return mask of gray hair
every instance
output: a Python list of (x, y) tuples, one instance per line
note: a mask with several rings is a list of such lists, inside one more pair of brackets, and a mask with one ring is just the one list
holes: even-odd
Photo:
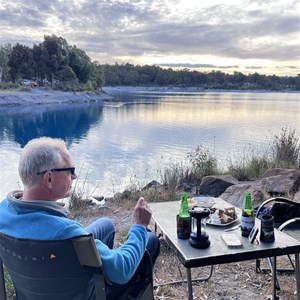
[(47, 137), (42, 137), (40, 138), (34, 139), (28, 142), (24, 148), (19, 160), (19, 174), (24, 186), (30, 186), (35, 183), (38, 177), (37, 173), (57, 167), (63, 164), (64, 160), (63, 155), (69, 152), (64, 141), (60, 139), (55, 139)]

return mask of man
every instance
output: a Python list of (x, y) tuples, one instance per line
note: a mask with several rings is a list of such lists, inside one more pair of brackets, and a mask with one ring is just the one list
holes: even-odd
[(154, 263), (159, 253), (159, 241), (155, 235), (146, 230), (151, 218), (151, 212), (147, 203), (143, 198), (139, 199), (134, 209), (132, 216), (133, 225), (129, 231), (127, 241), (117, 249), (113, 249), (113, 245), (115, 229), (111, 221), (107, 218), (100, 218), (85, 229), (76, 221), (68, 219), (68, 211), (56, 203), (57, 200), (69, 196), (71, 191), (72, 183), (77, 177), (72, 159), (63, 140), (43, 137), (29, 141), (24, 148), (19, 161), (19, 174), (24, 186), (24, 192), (12, 191), (0, 204), (0, 232), (20, 238), (28, 238), (44, 240), (58, 240), (89, 233), (93, 233), (96, 245), (102, 260), (104, 273), (111, 282), (123, 285), (128, 282), (138, 267), (146, 249), (148, 250)]

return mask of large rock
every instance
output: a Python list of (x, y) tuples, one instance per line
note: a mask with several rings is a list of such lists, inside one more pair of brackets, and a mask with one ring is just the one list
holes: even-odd
[(253, 182), (242, 183), (235, 185), (233, 185), (227, 188), (226, 191), (219, 197), (221, 198), (237, 207), (242, 208), (243, 206), (244, 201), (246, 192), (251, 192), (252, 204), (255, 207), (260, 205), (265, 199), (264, 194), (260, 186), (259, 181), (255, 181)]
[(283, 196), (291, 198), (299, 191), (300, 187), (300, 171), (293, 169), (271, 169), (266, 172), (263, 176), (261, 182), (261, 186), (263, 190), (271, 196)]
[(200, 194), (208, 196), (219, 197), (228, 187), (240, 183), (235, 178), (229, 175), (217, 175), (215, 176), (207, 176), (203, 177), (200, 186)]
[(273, 168), (275, 169), (270, 169), (265, 172), (262, 177), (263, 178), (275, 176), (279, 175), (288, 176), (294, 178), (298, 178), (300, 174), (300, 171), (295, 169), (289, 169), (277, 168)]
[(252, 204), (255, 208), (255, 206), (259, 206), (265, 199), (264, 194), (260, 186), (258, 181), (253, 182), (245, 183), (244, 183), (233, 185), (226, 189), (226, 191), (219, 197), (221, 198), (237, 207), (238, 207), (242, 208), (243, 206), (246, 192), (250, 192), (251, 194)]

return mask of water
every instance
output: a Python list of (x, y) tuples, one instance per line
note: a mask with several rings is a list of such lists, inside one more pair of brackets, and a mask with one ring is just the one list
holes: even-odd
[(262, 152), (269, 147), (275, 134), (279, 134), (284, 127), (300, 130), (300, 93), (192, 92), (164, 92), (137, 91), (128, 93), (116, 93), (118, 102), (99, 104), (61, 105), (34, 106), (19, 108), (6, 108), (0, 110), (0, 200), (11, 190), (22, 188), (17, 172), (18, 158), (24, 145), (31, 139), (42, 135), (62, 138), (66, 140), (79, 174), (78, 185), (84, 183), (90, 194), (109, 196), (131, 185), (137, 185), (141, 188), (153, 179), (160, 181), (161, 170), (172, 161), (183, 161), (189, 152), (199, 145), (206, 145), (218, 159), (219, 165), (226, 167), (229, 159), (235, 159), (241, 156), (245, 149), (255, 148), (255, 151)]

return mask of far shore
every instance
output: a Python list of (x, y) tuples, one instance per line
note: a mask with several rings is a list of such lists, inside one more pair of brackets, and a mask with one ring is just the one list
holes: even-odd
[(114, 101), (114, 97), (110, 93), (139, 91), (160, 92), (211, 92), (223, 92), (266, 93), (299, 93), (300, 91), (296, 91), (284, 90), (280, 91), (260, 90), (221, 90), (205, 89), (198, 87), (143, 87), (121, 86), (111, 87), (103, 87), (103, 93), (87, 92), (66, 92), (57, 90), (41, 88), (32, 88), (28, 91), (23, 91), (19, 89), (11, 90), (0, 90), (0, 108), (30, 105), (68, 104), (77, 103), (86, 103), (99, 102)]

